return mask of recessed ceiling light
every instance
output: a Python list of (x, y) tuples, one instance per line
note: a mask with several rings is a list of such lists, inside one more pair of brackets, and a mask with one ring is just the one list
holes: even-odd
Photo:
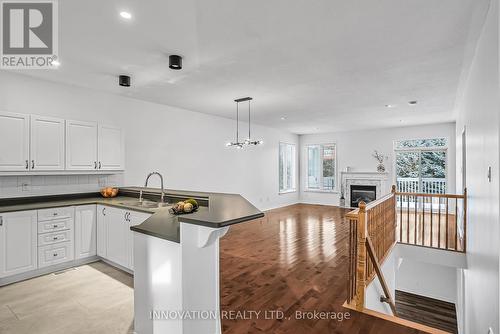
[(385, 107), (389, 108), (393, 108), (395, 106), (391, 104), (386, 104)]
[(286, 120), (286, 117), (281, 117), (281, 120)]
[(53, 60), (52, 63), (52, 65), (56, 67), (60, 66), (60, 62), (57, 60)]
[(130, 19), (132, 18), (132, 14), (128, 12), (124, 11), (122, 11), (121, 13), (120, 11), (120, 16), (125, 19)]
[(411, 105), (415, 105), (419, 102), (415, 100), (411, 101), (409, 101), (408, 104)]

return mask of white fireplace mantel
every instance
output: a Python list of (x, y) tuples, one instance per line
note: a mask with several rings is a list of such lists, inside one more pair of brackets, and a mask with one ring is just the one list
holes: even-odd
[(351, 185), (361, 185), (376, 186), (376, 197), (377, 199), (388, 193), (388, 188), (387, 184), (389, 173), (385, 172), (372, 172), (352, 171), (347, 172), (341, 172), (342, 191), (344, 195), (345, 199), (345, 206), (350, 207), (351, 200), (351, 196), (350, 191)]

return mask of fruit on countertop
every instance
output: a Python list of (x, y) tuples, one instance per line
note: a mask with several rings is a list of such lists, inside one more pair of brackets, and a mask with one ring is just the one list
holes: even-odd
[(171, 210), (174, 214), (190, 213), (195, 211), (197, 210), (199, 206), (197, 202), (193, 199), (186, 199), (188, 200), (181, 201), (174, 204)]
[(108, 187), (101, 189), (101, 191), (100, 192), (103, 197), (107, 198), (116, 197), (118, 193), (118, 188)]
[(189, 203), (185, 203), (184, 206), (184, 211), (185, 213), (189, 213), (193, 211), (194, 206), (192, 204), (188, 202)]
[(183, 202), (185, 203), (189, 203), (193, 206), (193, 210), (197, 210), (199, 206), (196, 200), (192, 199), (188, 199)]

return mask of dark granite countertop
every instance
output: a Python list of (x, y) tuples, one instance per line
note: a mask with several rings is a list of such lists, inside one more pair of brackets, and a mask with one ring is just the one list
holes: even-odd
[(180, 223), (186, 223), (205, 226), (213, 228), (219, 228), (263, 217), (264, 214), (240, 195), (232, 194), (201, 192), (170, 190), (165, 190), (167, 201), (172, 202), (188, 198), (195, 198), (200, 204), (199, 209), (194, 213), (176, 216), (170, 213), (168, 207), (153, 209), (133, 206), (132, 202), (137, 201), (138, 195), (142, 189), (145, 198), (158, 200), (161, 192), (159, 189), (149, 188), (128, 187), (120, 189), (120, 196), (110, 199), (104, 198), (98, 193), (87, 193), (63, 195), (0, 199), (0, 213), (79, 205), (94, 204), (108, 205), (129, 210), (151, 213), (153, 215), (141, 224), (131, 227), (133, 231), (146, 234), (175, 242), (180, 242)]

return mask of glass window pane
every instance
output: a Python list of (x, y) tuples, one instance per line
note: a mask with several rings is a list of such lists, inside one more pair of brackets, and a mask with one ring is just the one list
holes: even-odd
[(446, 193), (446, 151), (423, 151), (421, 154), (421, 168), (422, 188), (422, 192), (427, 193), (437, 193), (442, 194)]
[(395, 144), (395, 148), (397, 149), (408, 148), (414, 148), (437, 147), (445, 147), (447, 146), (447, 142), (446, 138), (433, 138), (429, 139), (418, 139), (404, 140), (396, 141)]
[(323, 164), (322, 168), (323, 172), (323, 190), (333, 190), (335, 187), (335, 145), (324, 145), (323, 148)]
[(285, 151), (285, 145), (280, 143), (279, 150), (279, 187), (280, 191), (283, 191), (285, 189), (284, 174)]
[(280, 143), (279, 150), (279, 187), (280, 191), (295, 190), (295, 179), (296, 171), (295, 173), (296, 164), (295, 149), (295, 145), (291, 144)]
[(405, 192), (419, 192), (419, 174), (420, 152), (396, 152), (396, 167), (397, 183), (398, 191)]
[(307, 184), (308, 188), (315, 189), (320, 189), (320, 175), (321, 171), (320, 166), (321, 159), (320, 158), (320, 145), (315, 145), (313, 146), (308, 146), (307, 150), (308, 158), (308, 169), (307, 174), (308, 172)]

